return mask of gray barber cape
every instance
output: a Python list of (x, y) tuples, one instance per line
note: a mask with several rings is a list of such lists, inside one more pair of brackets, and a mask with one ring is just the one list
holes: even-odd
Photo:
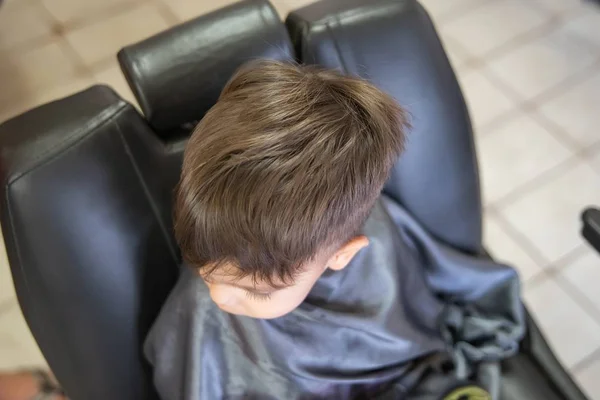
[(371, 242), (341, 271), (325, 273), (318, 281), (304, 302), (291, 313), (273, 320), (259, 320), (227, 314), (216, 307), (209, 297), (208, 289), (196, 272), (185, 268), (145, 341), (145, 353), (153, 368), (155, 385), (163, 400), (271, 399), (276, 400), (325, 399), (401, 399), (422, 400), (437, 399), (456, 382), (468, 379), (486, 388), (497, 400), (500, 378), (499, 361), (516, 353), (525, 330), (524, 313), (520, 299), (518, 277), (514, 270), (485, 258), (464, 254), (434, 239), (400, 206), (389, 198), (381, 196), (362, 230)]

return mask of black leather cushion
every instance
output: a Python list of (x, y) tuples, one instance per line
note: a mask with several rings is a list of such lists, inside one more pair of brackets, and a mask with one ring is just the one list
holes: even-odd
[(329, 0), (315, 3), (291, 13), (285, 21), (297, 51), (304, 63), (318, 64), (367, 78), (395, 97), (412, 115), (413, 130), (409, 137), (407, 150), (395, 167), (385, 190), (404, 205), (431, 233), (448, 243), (476, 254), (481, 250), (481, 208), (478, 175), (470, 122), (462, 94), (430, 19), (422, 7), (412, 0)]
[(97, 86), (73, 96), (42, 106), (0, 125), (0, 142), (2, 146), (0, 161), (4, 192), (1, 202), (2, 228), (19, 302), (33, 334), (50, 365), (72, 399), (99, 400), (144, 400), (156, 398), (141, 352), (142, 341), (176, 279), (178, 260), (177, 250), (170, 232), (170, 192), (178, 173), (167, 150), (136, 111), (107, 87)]
[(293, 54), (289, 37), (274, 8), (265, 0), (247, 0), (202, 16), (123, 49), (118, 54), (120, 65), (146, 117), (154, 129), (163, 136), (169, 135), (172, 130), (184, 124), (193, 124), (203, 117), (204, 113), (215, 103), (225, 83), (242, 63), (254, 58), (293, 59)]
[(506, 360), (502, 365), (503, 373), (502, 400), (540, 399), (549, 400), (588, 400), (585, 395), (560, 363), (547, 343), (540, 330), (532, 317), (527, 315), (527, 336), (521, 344), (521, 353), (516, 357)]
[[(446, 242), (470, 252), (485, 254), (481, 246), (481, 211), (477, 167), (471, 125), (460, 89), (431, 21), (424, 9), (415, 0), (323, 0), (289, 14), (286, 23), (296, 50), (303, 62), (323, 65), (367, 78), (397, 98), (412, 113), (414, 129), (409, 138), (406, 152), (396, 165), (384, 190), (405, 205), (432, 233)], [(521, 353), (503, 363), (502, 400), (544, 399), (549, 400), (586, 400), (583, 394), (554, 356), (533, 320), (528, 317), (528, 334), (522, 345)]]

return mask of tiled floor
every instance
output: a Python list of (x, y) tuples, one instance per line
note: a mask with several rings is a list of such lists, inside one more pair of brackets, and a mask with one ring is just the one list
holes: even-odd
[[(485, 235), (488, 246), (498, 258), (514, 265), (520, 270), (524, 281), (524, 296), (561, 359), (593, 398), (600, 400), (600, 256), (589, 249), (579, 235), (579, 214), (585, 206), (600, 203), (600, 7), (578, 0), (422, 0), (437, 24), (466, 95), (475, 125), (483, 182), (486, 211)], [(97, 82), (106, 82), (132, 102), (133, 98), (119, 71), (114, 56), (120, 47), (197, 15), (210, 11), (233, 0), (94, 0), (7, 0), (0, 11), (0, 122), (37, 104), (74, 92)], [(28, 332), (15, 301), (6, 261), (2, 254), (0, 266), (0, 368), (43, 363), (43, 359)], [(304, 0), (272, 0), (281, 14), (308, 2)]]

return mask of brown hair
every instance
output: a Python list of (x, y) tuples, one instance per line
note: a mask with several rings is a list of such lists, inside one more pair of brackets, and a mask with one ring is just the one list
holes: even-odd
[(365, 80), (314, 67), (270, 61), (260, 61), (245, 65), (231, 78), (215, 104), (196, 127), (185, 150), (182, 173), (175, 201), (175, 233), (185, 261), (192, 266), (207, 269), (207, 274), (223, 262), (231, 262), (239, 268), (239, 276), (252, 276), (255, 280), (292, 279), (306, 261), (311, 260), (321, 251), (339, 246), (358, 233), (379, 194), (393, 164), (402, 150), (407, 122), (405, 113), (393, 99)]

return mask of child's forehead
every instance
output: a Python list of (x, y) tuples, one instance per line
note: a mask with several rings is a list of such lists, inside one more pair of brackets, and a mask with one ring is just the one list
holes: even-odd
[(279, 278), (275, 277), (268, 280), (263, 280), (255, 276), (243, 273), (240, 269), (230, 263), (223, 263), (216, 266), (205, 271), (201, 268), (199, 272), (203, 279), (208, 282), (231, 285), (251, 290), (258, 290), (281, 289), (291, 286), (294, 282), (285, 282)]

